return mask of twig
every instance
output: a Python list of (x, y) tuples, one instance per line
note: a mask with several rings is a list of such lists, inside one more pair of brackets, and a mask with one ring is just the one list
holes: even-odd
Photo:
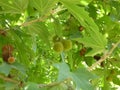
[(40, 22), (44, 20), (47, 16), (42, 16), (44, 17), (41, 17), (37, 19), (27, 22), (25, 22), (19, 26), (21, 26), (24, 27), (36, 22)]
[(21, 83), (19, 81), (11, 79), (11, 78), (6, 77), (2, 75), (0, 75), (0, 78), (4, 80), (5, 81), (6, 81), (18, 84)]
[(112, 53), (116, 47), (120, 44), (120, 39), (118, 42), (114, 44), (110, 50), (111, 51), (109, 51), (102, 56), (97, 62), (92, 65), (93, 66), (88, 67), (89, 72), (90, 71), (94, 68), (99, 64), (107, 59)]
[(50, 13), (46, 14), (46, 15), (34, 20), (27, 22), (25, 22), (19, 26), (21, 26), (24, 27), (36, 22), (41, 22), (42, 21), (50, 15), (48, 14), (54, 14), (59, 12), (60, 11), (62, 10), (60, 9), (56, 10), (51, 10)]
[[(56, 86), (66, 81), (70, 81), (71, 79), (72, 78), (68, 78), (63, 81), (57, 82), (56, 82), (48, 84), (39, 84), (39, 88), (46, 87), (51, 87)], [(2, 80), (14, 83), (20, 85), (22, 83), (20, 81), (14, 80), (11, 78), (1, 75), (0, 74), (0, 79), (2, 79)], [(22, 84), (23, 86), (23, 83)]]

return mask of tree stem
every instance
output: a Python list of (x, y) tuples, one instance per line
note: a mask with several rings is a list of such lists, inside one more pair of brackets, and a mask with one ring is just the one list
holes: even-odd
[(96, 63), (92, 64), (92, 66), (88, 67), (88, 71), (91, 71), (93, 69), (99, 64), (107, 59), (112, 53), (115, 49), (120, 43), (120, 39), (118, 42), (114, 44), (110, 50), (111, 51), (109, 51), (102, 56)]
[(0, 78), (4, 80), (5, 81), (11, 82), (14, 83), (19, 84), (19, 81), (15, 80), (14, 80), (11, 78), (6, 77), (2, 75), (0, 75)]
[(31, 23), (39, 22), (43, 21), (47, 16), (45, 16), (38, 18), (39, 19), (32, 20), (28, 22), (25, 22), (19, 26), (23, 27), (33, 24)]

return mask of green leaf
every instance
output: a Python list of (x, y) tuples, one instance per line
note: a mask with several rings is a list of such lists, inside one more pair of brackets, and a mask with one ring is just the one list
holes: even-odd
[(113, 83), (120, 86), (120, 79), (117, 77), (113, 77)]
[(5, 82), (4, 86), (5, 84), (5, 90), (13, 90), (16, 86), (16, 84), (9, 82)]
[(11, 67), (17, 69), (18, 70), (23, 74), (27, 73), (26, 72), (26, 70), (25, 66), (24, 66), (19, 63), (16, 62), (12, 64)]
[(49, 42), (49, 38), (48, 40), (49, 36), (49, 33), (45, 25), (43, 25), (45, 24), (41, 22), (39, 23), (35, 23), (29, 26), (28, 25), (28, 29), (30, 33), (31, 34), (35, 33), (38, 34), (41, 39), (49, 46), (50, 45)]
[(0, 73), (2, 73), (6, 75), (7, 76), (11, 70), (12, 69), (11, 65), (10, 65), (6, 63), (2, 63), (0, 66)]
[(94, 90), (93, 86), (90, 84), (89, 80), (94, 78), (97, 76), (95, 76), (89, 72), (85, 69), (84, 68), (80, 68), (74, 72), (71, 72), (68, 65), (65, 63), (61, 63), (53, 65), (59, 70), (58, 79), (58, 81), (62, 81), (66, 79), (67, 78), (71, 78), (74, 82), (76, 85), (76, 90), (81, 90), (79, 89), (86, 90)]
[(57, 2), (59, 0), (31, 0), (32, 4), (33, 7), (38, 10), (41, 16), (43, 15), (47, 15), (53, 7)]
[(85, 6), (89, 4), (92, 0), (72, 0), (68, 1), (73, 3), (76, 4), (84, 5)]
[(85, 59), (84, 59), (86, 64), (89, 66), (91, 66), (93, 64), (94, 60), (92, 57), (85, 57)]
[[(15, 47), (17, 50), (19, 54), (19, 57), (16, 59), (19, 59), (21, 62), (22, 63), (26, 65), (27, 66), (29, 62), (29, 57), (27, 55), (31, 54), (32, 50), (26, 45), (27, 44), (23, 42), (25, 42), (25, 36), (23, 41), (23, 38), (22, 40), (23, 37), (20, 37), (18, 34), (18, 32), (17, 34), (15, 30), (10, 30), (9, 35), (9, 39), (10, 37), (9, 41), (10, 39), (15, 41), (14, 42)], [(29, 54), (25, 52), (28, 52), (29, 50)], [(22, 42), (22, 46), (21, 44)], [(15, 38), (15, 39), (14, 40), (14, 38)], [(28, 42), (27, 41), (27, 43), (28, 43)], [(30, 44), (29, 43), (29, 45), (30, 45)]]
[(45, 87), (41, 88), (38, 89), (40, 90), (49, 90)]
[(109, 82), (105, 81), (104, 83), (104, 87), (103, 85), (102, 90), (111, 90), (111, 86)]
[(55, 34), (59, 36), (62, 36), (62, 31), (63, 29), (61, 24), (58, 19), (54, 18), (54, 22), (52, 23), (54, 28)]
[(48, 90), (68, 90), (66, 85), (62, 83), (63, 84), (61, 84), (48, 88)]
[[(113, 58), (109, 60), (111, 61), (110, 62), (113, 66), (118, 67), (120, 68), (120, 60), (119, 59), (115, 59)], [(118, 56), (118, 58), (119, 58), (119, 57)]]
[(71, 2), (68, 1), (70, 0), (60, 0), (65, 6), (69, 11), (81, 24), (83, 26), (86, 28), (86, 33), (83, 38), (79, 38), (76, 40), (80, 42), (81, 43), (82, 43), (87, 47), (91, 47), (93, 49), (92, 52), (88, 53), (87, 56), (92, 56), (99, 53), (103, 52), (107, 43), (107, 41), (105, 37), (99, 32), (99, 28), (98, 27), (95, 23), (91, 17), (89, 17), (89, 13), (87, 11), (86, 12), (84, 8), (76, 5)]
[(80, 2), (81, 4), (86, 6), (87, 5), (93, 0), (80, 0)]
[(61, 81), (65, 79), (70, 77), (70, 70), (67, 64), (65, 63), (57, 63), (59, 64), (54, 64), (55, 67), (59, 70), (58, 81)]
[(27, 7), (28, 3), (28, 0), (14, 0), (10, 1), (6, 0), (0, 0), (0, 5), (3, 9), (4, 10), (0, 11), (0, 13), (13, 13), (11, 14), (15, 13), (13, 14), (19, 14), (23, 12), (24, 12)]
[(72, 78), (74, 82), (76, 85), (76, 89), (79, 90), (80, 90), (80, 88), (83, 90), (94, 90), (94, 87), (90, 84), (89, 80), (95, 78), (95, 76), (94, 76), (89, 72), (85, 69), (84, 68), (80, 68), (74, 72), (71, 73)]
[(27, 83), (27, 85), (25, 86), (25, 90), (42, 90), (40, 89), (39, 88), (38, 84), (31, 82)]
[(15, 62), (16, 63), (12, 64), (2, 63), (2, 65), (0, 65), (0, 73), (2, 73), (6, 75), (7, 76), (11, 70), (12, 68), (13, 70), (13, 68), (18, 70), (22, 73), (25, 74), (25, 67), (22, 67), (24, 66), (20, 64)]

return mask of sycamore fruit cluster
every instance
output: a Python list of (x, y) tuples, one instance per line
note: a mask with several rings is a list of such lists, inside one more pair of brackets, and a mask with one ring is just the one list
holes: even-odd
[(62, 40), (63, 48), (64, 46), (64, 51), (69, 51), (72, 47), (72, 41), (70, 40)]
[(14, 47), (11, 45), (7, 45), (9, 44), (5, 45), (2, 47), (2, 57), (4, 61), (10, 64), (13, 64), (15, 62), (15, 58), (13, 56)]
[(8, 59), (8, 63), (11, 64), (15, 62), (15, 58), (13, 57), (9, 57)]
[(60, 42), (55, 42), (53, 48), (55, 51), (59, 53), (63, 51), (64, 49), (63, 44)]
[(61, 53), (63, 51), (69, 51), (72, 47), (72, 41), (70, 40), (62, 39), (58, 37), (54, 38), (56, 37), (53, 37), (54, 46), (53, 47), (54, 51), (59, 52), (57, 53)]

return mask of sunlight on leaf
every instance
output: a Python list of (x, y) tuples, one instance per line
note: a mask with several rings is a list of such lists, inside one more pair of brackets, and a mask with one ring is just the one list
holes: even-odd
[[(83, 7), (80, 7), (68, 1), (61, 0), (61, 1), (66, 7), (73, 16), (86, 28), (86, 31), (89, 35), (84, 34), (86, 35), (82, 38), (77, 38), (76, 40), (81, 43), (83, 43), (86, 47), (90, 47), (93, 48), (93, 51), (87, 54), (87, 56), (92, 56), (99, 53), (103, 52), (105, 49), (106, 44), (107, 46), (107, 41), (105, 37), (99, 32), (99, 28), (98, 27), (95, 23), (91, 17), (89, 17), (89, 13), (86, 11), (85, 10)], [(97, 51), (97, 52), (94, 51), (98, 50)]]
[(3, 9), (3, 11), (0, 11), (0, 13), (13, 13), (11, 14), (15, 13), (13, 14), (19, 14), (23, 12), (25, 12), (23, 11), (27, 8), (28, 2), (28, 0), (18, 0), (10, 1), (10, 2), (7, 0), (0, 0), (0, 5)]
[(41, 16), (45, 14), (48, 14), (58, 0), (31, 0), (32, 4), (32, 6), (38, 10)]
[(40, 90), (38, 86), (38, 84), (32, 82), (28, 82), (27, 85), (26, 87), (25, 85), (25, 90)]
[(93, 74), (92, 74), (85, 69), (84, 68), (80, 68), (74, 72), (71, 73), (71, 76), (73, 80), (76, 85), (76, 89), (79, 90), (81, 88), (83, 90), (94, 90), (94, 88), (91, 84), (89, 80), (90, 80), (96, 77), (97, 76), (93, 76)]
[(90, 84), (89, 80), (94, 79), (92, 78), (96, 78), (96, 76), (92, 74), (85, 69), (84, 68), (80, 68), (74, 72), (75, 71), (72, 72), (70, 71), (69, 66), (65, 63), (59, 63), (54, 65), (59, 71), (58, 77), (58, 81), (62, 81), (66, 79), (67, 78), (71, 78), (74, 82), (76, 85), (77, 90), (81, 89), (84, 90), (92, 90), (95, 88)]
[(39, 22), (41, 23), (36, 23), (29, 26), (28, 25), (28, 29), (30, 33), (31, 34), (35, 33), (38, 34), (39, 37), (49, 46), (50, 46), (49, 39), (48, 40), (49, 36), (49, 33), (45, 25), (43, 24), (45, 23)]
[(60, 63), (58, 64), (54, 64), (55, 67), (59, 70), (58, 81), (61, 81), (67, 78), (69, 78), (70, 72), (68, 65), (65, 63)]

